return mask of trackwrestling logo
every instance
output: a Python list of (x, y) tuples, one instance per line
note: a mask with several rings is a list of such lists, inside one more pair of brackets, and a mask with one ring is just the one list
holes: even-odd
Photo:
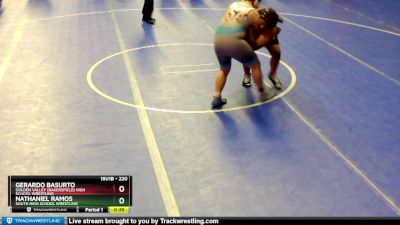
[(64, 217), (2, 217), (3, 224), (6, 225), (64, 225)]

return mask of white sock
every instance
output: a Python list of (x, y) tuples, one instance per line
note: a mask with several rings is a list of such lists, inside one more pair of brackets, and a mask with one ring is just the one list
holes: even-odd
[(246, 83), (250, 82), (251, 78), (251, 74), (244, 74), (244, 82)]

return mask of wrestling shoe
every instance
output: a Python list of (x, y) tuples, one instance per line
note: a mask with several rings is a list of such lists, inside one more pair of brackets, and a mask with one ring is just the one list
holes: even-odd
[(269, 77), (269, 78), (274, 86), (277, 90), (282, 90), (282, 84), (280, 80), (277, 75), (273, 76), (272, 76), (270, 72)]
[[(242, 86), (246, 88), (250, 88), (251, 86), (251, 74), (244, 74), (244, 77), (242, 82)], [(248, 78), (248, 82), (246, 82), (246, 75)]]
[(266, 87), (263, 92), (260, 92), (260, 101), (264, 102), (265, 101), (272, 99), (277, 94), (275, 90), (269, 87)]
[(218, 97), (213, 97), (213, 101), (211, 102), (212, 108), (218, 108), (226, 104), (227, 102), (228, 101), (224, 98)]

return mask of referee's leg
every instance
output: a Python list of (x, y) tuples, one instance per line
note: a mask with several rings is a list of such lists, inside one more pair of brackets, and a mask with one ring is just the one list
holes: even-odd
[(154, 0), (144, 0), (144, 4), (143, 8), (142, 13), (143, 14), (142, 21), (146, 22), (150, 24), (154, 24), (156, 19), (152, 18), (152, 14), (154, 7)]

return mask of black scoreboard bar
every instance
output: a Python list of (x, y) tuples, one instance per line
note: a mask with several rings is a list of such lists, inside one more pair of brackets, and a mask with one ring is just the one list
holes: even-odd
[(106, 176), (9, 176), (8, 183), (8, 204), (12, 212), (70, 212), (101, 213), (124, 213), (129, 212), (129, 207), (132, 206), (132, 176), (108, 175)]

